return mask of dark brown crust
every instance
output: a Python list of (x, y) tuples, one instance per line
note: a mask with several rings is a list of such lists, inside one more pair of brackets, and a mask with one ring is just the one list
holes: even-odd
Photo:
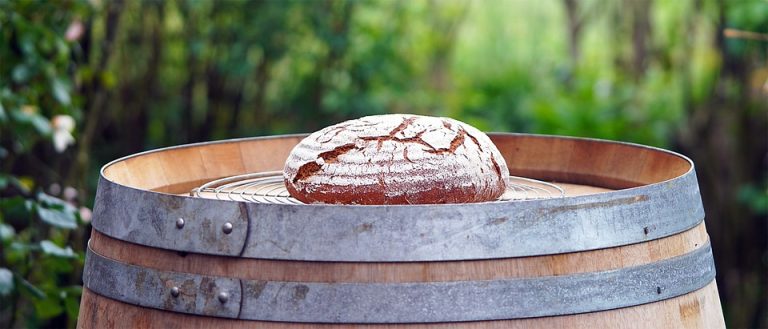
[(476, 137), (475, 137), (468, 133), (466, 133), (467, 137), (469, 137), (472, 141), (477, 147), (482, 149), (482, 147)]
[(496, 200), (501, 195), (493, 196), (478, 194), (475, 186), (464, 188), (453, 188), (449, 189), (436, 186), (430, 189), (416, 193), (393, 196), (388, 196), (384, 194), (380, 185), (357, 185), (354, 190), (340, 189), (335, 186), (325, 185), (319, 185), (310, 193), (299, 192), (293, 184), (285, 184), (291, 196), (304, 203), (353, 204), (346, 200), (355, 200), (354, 204), (367, 205), (425, 204), (442, 204), (483, 202)]
[[(299, 169), (294, 177), (292, 181), (294, 184), (300, 181), (306, 180), (309, 177), (313, 175), (322, 169), (322, 165), (314, 161), (303, 164)], [(323, 159), (325, 163), (332, 163), (336, 162), (339, 156), (355, 148), (355, 144), (351, 143), (337, 147), (330, 151), (324, 152), (319, 154), (318, 157)]]
[(494, 156), (491, 153), (491, 160), (494, 167), (495, 171), (501, 181), (503, 178), (500, 167), (496, 161)]
[[(458, 133), (451, 142), (449, 148), (444, 148), (428, 150), (426, 151), (435, 154), (454, 153), (459, 146), (464, 145), (465, 137), (467, 134), (464, 129), (460, 128)], [(479, 148), (479, 143), (478, 146)]]
[(379, 144), (378, 151), (382, 142), (387, 141), (393, 141), (403, 143), (415, 143), (420, 144), (426, 147), (431, 150), (436, 151), (436, 149), (432, 146), (420, 138), (427, 131), (421, 131), (413, 137), (405, 138), (398, 138), (391, 135), (383, 136), (364, 136), (357, 138), (364, 141), (375, 141)]
[(292, 181), (294, 184), (300, 181), (306, 180), (307, 178), (321, 170), (321, 165), (313, 161), (306, 163), (299, 168), (294, 177)]
[(398, 133), (406, 129), (416, 118), (414, 117), (407, 117), (409, 118), (405, 118), (401, 124), (390, 132), (389, 136), (393, 137)]
[(334, 148), (333, 150), (325, 152), (319, 154), (319, 157), (323, 159), (325, 163), (332, 163), (336, 162), (339, 156), (355, 148), (355, 143), (350, 143)]

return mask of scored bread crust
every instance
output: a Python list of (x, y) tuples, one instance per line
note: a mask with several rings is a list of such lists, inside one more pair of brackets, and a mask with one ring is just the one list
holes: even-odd
[(453, 119), (413, 115), (392, 114), (365, 117), (329, 126), (306, 137), (291, 151), (284, 168), (284, 182), (291, 196), (306, 203), (357, 204), (371, 205), (398, 204), (431, 204), (479, 202), (496, 200), (504, 193), (509, 172), (505, 162), (499, 151), (486, 135), (472, 126)]

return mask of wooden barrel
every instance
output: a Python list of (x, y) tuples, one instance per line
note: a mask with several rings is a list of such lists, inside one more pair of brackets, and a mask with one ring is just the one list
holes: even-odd
[(565, 328), (621, 327), (626, 328), (725, 328), (714, 276), (715, 271), (693, 164), (689, 159), (668, 151), (639, 145), (587, 139), (517, 134), (490, 134), (514, 175), (554, 182), (563, 188), (566, 196), (531, 200), (446, 205), (370, 206), (310, 205), (244, 202), (190, 197), (188, 192), (212, 180), (254, 172), (281, 170), (289, 151), (303, 136), (278, 136), (196, 144), (151, 151), (117, 160), (103, 167), (94, 209), (93, 230), (86, 261), (79, 328), (149, 327), (168, 328)]

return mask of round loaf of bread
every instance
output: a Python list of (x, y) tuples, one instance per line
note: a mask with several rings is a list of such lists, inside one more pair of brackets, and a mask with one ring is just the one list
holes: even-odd
[(365, 117), (340, 123), (315, 132), (304, 139), (291, 151), (284, 168), (285, 184), (291, 196), (306, 203), (357, 204), (368, 205), (465, 203), (497, 200), (505, 191), (507, 179), (509, 173), (505, 161), (496, 147), (484, 133), (469, 125), (453, 119), (413, 115), (392, 114)]

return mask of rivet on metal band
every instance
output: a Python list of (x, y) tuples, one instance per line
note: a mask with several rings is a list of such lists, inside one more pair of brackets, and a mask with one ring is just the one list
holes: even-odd
[[(692, 252), (653, 263), (605, 271), (556, 276), (470, 281), (401, 283), (342, 283), (259, 281), (156, 270), (123, 263), (101, 256), (89, 249), (84, 276), (85, 287), (98, 294), (131, 304), (185, 313), (252, 320), (328, 323), (414, 323), (495, 320), (564, 315), (606, 310), (654, 302), (682, 295), (702, 288), (714, 279), (715, 271), (710, 245), (707, 243)], [(178, 282), (186, 282), (184, 293), (175, 298), (159, 292)]]
[(226, 234), (230, 234), (231, 233), (233, 229), (233, 225), (229, 222), (227, 222), (223, 224), (222, 228), (222, 232)]
[[(134, 305), (185, 313), (228, 318), (235, 318), (239, 316), (241, 296), (241, 287), (239, 279), (216, 277), (174, 272), (164, 272), (117, 262), (98, 255), (89, 249), (83, 278), (86, 287), (99, 294)], [(217, 291), (227, 291), (225, 303), (217, 298)]]

